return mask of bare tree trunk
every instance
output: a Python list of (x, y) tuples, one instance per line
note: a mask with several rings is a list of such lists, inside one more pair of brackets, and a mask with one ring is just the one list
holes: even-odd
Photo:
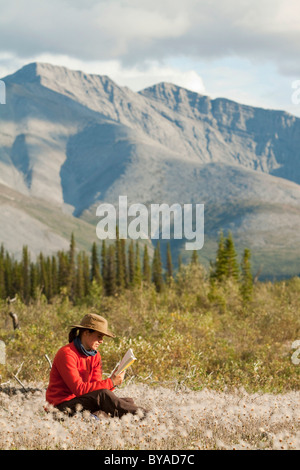
[[(19, 329), (20, 329), (19, 321), (18, 318), (17, 314), (16, 314), (12, 311), (10, 311), (9, 314), (12, 319), (13, 323), (13, 326), (14, 330)], [(11, 306), (11, 305), (16, 299), (17, 298), (9, 299), (11, 298), (7, 298), (8, 305)]]
[(19, 323), (18, 317), (15, 313), (11, 312), (9, 314), (11, 317), (13, 322), (13, 326), (14, 330), (18, 329), (20, 328)]

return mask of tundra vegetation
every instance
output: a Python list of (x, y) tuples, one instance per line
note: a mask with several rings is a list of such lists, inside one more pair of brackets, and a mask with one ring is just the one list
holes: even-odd
[[(174, 270), (170, 249), (167, 250), (166, 264), (162, 262), (158, 242), (151, 263), (148, 250), (133, 242), (125, 249), (122, 240), (98, 247), (94, 244), (89, 255), (76, 252), (75, 239), (71, 236), (70, 251), (49, 259), (41, 255), (35, 263), (31, 263), (25, 246), (21, 262), (14, 261), (2, 248), (0, 256), (1, 315), (0, 320), (0, 338), (6, 345), (6, 362), (0, 365), (0, 446), (4, 449), (300, 449), (299, 406), (299, 379), (300, 365), (291, 359), (295, 352), (291, 347), (300, 337), (300, 277), (274, 282), (260, 282), (251, 274), (251, 253), (247, 248), (239, 260), (230, 233), (225, 237), (221, 232), (217, 254), (209, 272), (205, 271), (194, 252), (189, 263)], [(45, 394), (49, 373), (49, 365), (45, 355), (52, 361), (57, 350), (66, 343), (70, 325), (79, 320), (87, 311), (93, 311), (106, 317), (117, 338), (105, 340), (101, 347), (104, 374), (108, 374), (130, 346), (138, 359), (127, 372), (125, 381), (116, 393), (122, 396), (132, 396), (138, 404), (151, 409), (149, 415), (141, 421), (138, 415), (96, 420), (88, 413), (80, 413), (70, 418), (44, 410)], [(18, 323), (11, 323), (14, 314)], [(16, 299), (9, 303), (7, 297)]]

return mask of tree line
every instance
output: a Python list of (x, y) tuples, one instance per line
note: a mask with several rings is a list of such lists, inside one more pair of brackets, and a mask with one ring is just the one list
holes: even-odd
[[(0, 299), (13, 298), (17, 293), (26, 303), (37, 297), (39, 291), (43, 293), (49, 301), (59, 294), (64, 293), (74, 302), (81, 300), (88, 296), (93, 286), (99, 286), (103, 295), (112, 296), (123, 290), (138, 286), (154, 285), (157, 292), (161, 292), (175, 277), (170, 245), (167, 244), (166, 260), (163, 267), (159, 240), (156, 246), (151, 261), (147, 244), (142, 248), (138, 242), (132, 240), (128, 243), (123, 239), (118, 238), (113, 242), (108, 243), (104, 240), (99, 248), (94, 241), (89, 254), (85, 251), (77, 251), (74, 234), (72, 234), (68, 251), (58, 251), (56, 255), (48, 256), (40, 253), (34, 262), (30, 260), (30, 254), (27, 246), (23, 246), (21, 260), (17, 261), (5, 249), (3, 243), (0, 249)], [(240, 266), (237, 260), (237, 256), (231, 232), (226, 239), (221, 231), (215, 263), (211, 262), (209, 277), (211, 284), (221, 283), (230, 277), (240, 283), (241, 292), (245, 301), (251, 298), (253, 282), (250, 260), (251, 254), (249, 249), (245, 249)], [(190, 260), (190, 264), (198, 264), (198, 253), (194, 250)], [(178, 270), (182, 269), (180, 258), (178, 264)]]

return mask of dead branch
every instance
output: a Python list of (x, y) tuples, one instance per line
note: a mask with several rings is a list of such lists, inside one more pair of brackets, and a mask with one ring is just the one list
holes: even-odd
[(0, 383), (0, 387), (3, 387), (5, 385), (10, 385), (10, 381), (8, 381), (6, 382)]
[(24, 360), (19, 367), (18, 372), (17, 370), (16, 375), (17, 377), (20, 372), (23, 366), (24, 362)]
[(147, 380), (151, 378), (153, 374), (153, 370), (148, 376), (143, 379), (146, 380)]
[(20, 365), (18, 370), (16, 374), (12, 374), (15, 379), (16, 381), (17, 379), (17, 382), (21, 385), (25, 392), (27, 392), (27, 390), (23, 383), (22, 383), (18, 377), (17, 377), (21, 370), (23, 366), (24, 362), (23, 361), (21, 365)]
[(22, 387), (23, 388), (26, 393), (27, 391), (27, 390), (23, 383), (20, 381), (16, 375), (12, 374), (13, 376)]
[(45, 357), (49, 364), (50, 368), (50, 371), (52, 367), (52, 363), (50, 359), (46, 353), (45, 356)]
[(134, 380), (135, 376), (133, 374), (133, 377), (132, 375), (126, 383), (128, 385)]
[[(15, 330), (20, 328), (19, 323), (19, 322), (17, 314), (14, 313), (12, 309), (9, 313), (10, 317), (11, 317), (13, 322), (13, 326), (14, 330)], [(9, 296), (6, 300), (8, 305), (10, 306), (11, 304), (15, 302), (17, 298), (15, 296), (12, 300)]]
[(13, 322), (13, 326), (14, 330), (19, 329), (20, 329), (18, 317), (14, 312), (9, 312), (10, 317), (11, 317)]

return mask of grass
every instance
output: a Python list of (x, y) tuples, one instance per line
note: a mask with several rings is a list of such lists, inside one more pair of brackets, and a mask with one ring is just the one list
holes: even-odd
[[(129, 449), (268, 448), (299, 448), (299, 366), (292, 361), (292, 343), (300, 338), (300, 279), (296, 277), (286, 281), (255, 283), (252, 301), (245, 304), (240, 295), (238, 285), (231, 281), (212, 289), (201, 266), (189, 266), (183, 268), (176, 280), (159, 295), (152, 287), (137, 288), (113, 297), (103, 297), (96, 286), (82, 305), (74, 305), (62, 294), (49, 304), (41, 294), (31, 305), (24, 305), (19, 299), (12, 305), (20, 321), (21, 330), (13, 330), (8, 306), (2, 301), (0, 323), (0, 339), (6, 343), (6, 365), (0, 365), (2, 389), (0, 396), (0, 420), (4, 427), (1, 438), (3, 448), (84, 448)], [(129, 394), (142, 406), (151, 406), (152, 413), (143, 424), (131, 417), (126, 420), (93, 423), (93, 437), (88, 443), (76, 427), (80, 421), (80, 429), (91, 426), (89, 418), (78, 414), (77, 420), (54, 421), (52, 417), (44, 414), (42, 407), (49, 374), (49, 369), (45, 354), (52, 360), (58, 348), (66, 343), (70, 325), (80, 320), (84, 314), (92, 310), (106, 317), (117, 338), (105, 340), (101, 347), (104, 374), (108, 374), (130, 346), (138, 359), (128, 371), (124, 384), (118, 391), (121, 395)], [(10, 398), (4, 391), (4, 383), (11, 387), (18, 385), (13, 376), (19, 370), (18, 376), (22, 383), (37, 385), (41, 392), (22, 393)], [(4, 428), (11, 430), (4, 439)], [(99, 426), (102, 434), (100, 443)]]
[(196, 390), (208, 387), (218, 390), (242, 386), (250, 392), (262, 391), (279, 393), (297, 389), (299, 382), (299, 368), (292, 363), (292, 343), (300, 338), (300, 278), (294, 278), (288, 281), (255, 283), (252, 301), (245, 305), (242, 301), (237, 284), (230, 281), (212, 290), (200, 266), (183, 268), (176, 281), (159, 295), (153, 288), (137, 288), (112, 297), (103, 297), (96, 286), (85, 303), (73, 306), (63, 294), (49, 304), (42, 295), (31, 305), (25, 305), (18, 299), (13, 308), (19, 319), (21, 329), (13, 331), (8, 306), (2, 302), (0, 326), (0, 338), (6, 343), (7, 365), (1, 366), (0, 372), (5, 380), (17, 365), (24, 361), (22, 370), (23, 378), (30, 381), (48, 379), (48, 372), (45, 367), (45, 353), (52, 359), (59, 347), (66, 343), (70, 325), (76, 323), (91, 309), (107, 318), (110, 327), (116, 335), (115, 339), (106, 339), (101, 348), (104, 371), (109, 373), (128, 347), (132, 347), (138, 359), (127, 375), (136, 379), (151, 376), (156, 383), (175, 381), (182, 382)]
[(138, 416), (126, 415), (121, 418), (114, 418), (94, 420), (89, 413), (78, 413), (72, 418), (43, 412), (44, 397), (42, 392), (34, 391), (26, 394), (19, 392), (12, 396), (0, 392), (0, 449), (43, 450), (41, 449), (58, 450), (79, 449), (88, 450), (198, 450), (202, 449), (241, 450), (264, 449), (269, 450), (294, 450), (300, 448), (299, 411), (299, 392), (291, 392), (282, 395), (260, 394), (249, 394), (242, 388), (233, 392), (221, 392), (205, 389), (198, 391), (160, 387), (153, 387), (143, 384), (130, 384), (117, 391), (119, 396), (131, 396), (137, 404), (144, 404), (151, 410), (146, 419), (140, 420)]

